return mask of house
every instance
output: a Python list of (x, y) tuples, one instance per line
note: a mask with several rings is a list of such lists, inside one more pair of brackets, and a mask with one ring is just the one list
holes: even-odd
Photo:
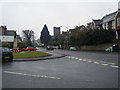
[(76, 30), (74, 29), (69, 29), (69, 33), (72, 34), (76, 33)]
[(67, 31), (62, 31), (62, 35), (60, 36), (64, 37), (64, 45), (63, 46), (65, 49), (68, 48), (68, 43), (70, 36), (68, 29)]
[(7, 30), (5, 35), (12, 36), (14, 36), (15, 39), (17, 36), (17, 34), (15, 30)]
[(7, 34), (7, 30), (6, 26), (0, 26), (0, 35), (6, 35)]
[(118, 11), (116, 17), (116, 23), (115, 21), (116, 25), (116, 33), (117, 31), (116, 35), (117, 33), (118, 44), (119, 50), (120, 48), (120, 0), (118, 3)]
[(117, 12), (117, 11), (114, 12), (109, 14), (103, 17), (102, 20), (103, 21), (102, 24), (102, 28), (107, 30), (110, 29), (115, 29), (115, 19)]
[(88, 23), (87, 26), (88, 29), (103, 29), (107, 30), (111, 29), (116, 30), (116, 38), (118, 39), (120, 36), (120, 9), (118, 9), (118, 10), (112, 13), (106, 15), (101, 19), (94, 19), (93, 18), (92, 23)]
[[(5, 26), (0, 26), (0, 38), (1, 42), (14, 42), (14, 37), (17, 37), (15, 35), (17, 34), (12, 35), (12, 34), (16, 32), (12, 32), (11, 34), (8, 32), (7, 31), (7, 27)], [(9, 36), (9, 34), (10, 34), (10, 35)]]
[(87, 30), (89, 30), (83, 25), (82, 25), (79, 27), (80, 31)]
[(70, 37), (69, 36), (69, 31), (62, 31), (62, 36), (66, 38)]
[(92, 28), (92, 22), (91, 22), (87, 23), (86, 29), (87, 28), (89, 30), (93, 29)]
[(18, 41), (19, 42), (21, 42), (19, 34), (18, 36), (15, 30), (7, 30), (7, 27), (5, 26), (0, 26), (0, 41), (2, 42), (3, 46), (6, 45), (10, 44), (10, 46), (11, 44), (13, 48), (17, 48)]
[(116, 37), (117, 39), (120, 38), (120, 9), (119, 9), (116, 15), (116, 16), (115, 20), (116, 18), (115, 23), (116, 27), (115, 25), (116, 29), (117, 33), (116, 32), (117, 36)]
[(102, 27), (102, 20), (100, 19), (93, 19), (92, 22), (92, 29), (101, 29)]

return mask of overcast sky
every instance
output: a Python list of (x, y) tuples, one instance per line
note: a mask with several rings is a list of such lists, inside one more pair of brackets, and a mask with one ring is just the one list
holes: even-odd
[[(0, 4), (0, 12), (2, 13), (0, 17), (0, 19), (2, 19), (1, 25), (7, 25), (7, 28), (10, 29), (16, 30), (18, 34), (22, 35), (22, 30), (24, 30), (29, 29), (34, 31), (36, 39), (37, 39), (40, 37), (40, 33), (45, 23), (47, 25), (51, 35), (53, 35), (53, 27), (56, 26), (64, 26), (68, 27), (69, 29), (72, 28), (77, 25), (87, 25), (85, 24), (92, 21), (92, 19), (100, 19), (107, 14), (117, 11), (118, 7), (118, 1), (120, 0), (49, 0), (49, 3), (48, 0), (2, 0)], [(63, 27), (62, 30), (67, 30), (65, 29), (67, 28)]]

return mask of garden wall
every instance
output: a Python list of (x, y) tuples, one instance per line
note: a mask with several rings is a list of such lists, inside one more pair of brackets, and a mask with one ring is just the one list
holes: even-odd
[(113, 43), (108, 44), (96, 45), (85, 46), (81, 46), (80, 49), (81, 50), (89, 50), (92, 51), (90, 50), (95, 51), (105, 51), (105, 49), (113, 45)]

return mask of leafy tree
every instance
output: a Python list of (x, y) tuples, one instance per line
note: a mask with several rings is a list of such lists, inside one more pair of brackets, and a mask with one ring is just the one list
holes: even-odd
[(50, 43), (51, 37), (48, 30), (47, 25), (45, 24), (41, 32), (41, 37), (40, 35), (41, 44), (42, 42), (45, 46), (48, 45), (49, 41)]
[(77, 31), (73, 34), (72, 34), (70, 38), (70, 42), (69, 42), (71, 46), (80, 46), (84, 44), (84, 40), (86, 36), (86, 34), (88, 31), (89, 30), (84, 30), (80, 31), (81, 30)]
[(30, 40), (32, 40), (34, 35), (34, 31), (30, 30), (24, 30), (22, 31), (24, 35), (28, 46), (33, 46), (32, 41)]

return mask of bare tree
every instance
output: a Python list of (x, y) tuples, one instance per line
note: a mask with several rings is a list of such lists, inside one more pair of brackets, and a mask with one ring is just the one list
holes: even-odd
[(30, 30), (24, 30), (22, 31), (24, 35), (27, 42), (28, 46), (33, 46), (32, 41), (33, 39), (34, 41), (34, 31)]

